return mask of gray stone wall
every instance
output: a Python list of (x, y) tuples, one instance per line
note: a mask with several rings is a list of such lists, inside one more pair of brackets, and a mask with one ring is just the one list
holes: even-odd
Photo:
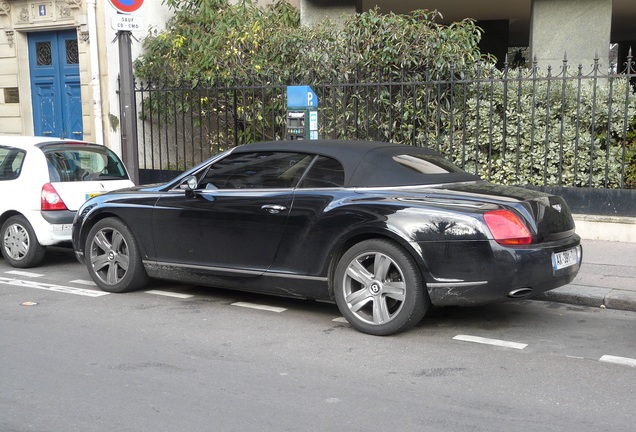
[(301, 24), (305, 26), (312, 26), (317, 23), (328, 17), (335, 21), (340, 21), (345, 15), (356, 13), (356, 0), (300, 0), (300, 4)]
[(566, 53), (570, 70), (576, 69), (580, 63), (583, 67), (583, 73), (590, 73), (596, 53), (600, 56), (601, 72), (606, 72), (609, 65), (610, 36), (612, 13), (612, 0), (534, 0), (532, 5), (530, 45), (532, 58), (537, 57), (540, 67), (560, 67)]

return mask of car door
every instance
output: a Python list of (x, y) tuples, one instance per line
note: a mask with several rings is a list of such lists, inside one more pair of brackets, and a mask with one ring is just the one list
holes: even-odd
[(199, 176), (199, 187), (192, 193), (177, 189), (164, 193), (158, 201), (153, 216), (153, 228), (157, 262), (165, 264), (175, 264), (200, 268), (209, 271), (230, 271), (256, 275), (262, 273), (270, 266), (276, 254), (292, 204), (294, 185), (304, 161), (310, 159), (305, 155), (288, 152), (252, 152), (248, 153), (233, 153), (212, 165)]
[[(21, 211), (34, 211), (39, 210), (41, 197), (41, 184), (46, 181), (47, 177), (45, 172), (37, 169), (37, 152), (32, 150), (27, 153), (26, 149), (0, 145), (0, 195), (2, 199), (0, 202), (0, 214), (7, 214), (16, 210)], [(27, 166), (26, 175), (22, 175)], [(28, 169), (30, 165), (34, 165), (32, 169)]]

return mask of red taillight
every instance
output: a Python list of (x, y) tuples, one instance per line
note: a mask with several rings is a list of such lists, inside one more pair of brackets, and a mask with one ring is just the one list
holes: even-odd
[(55, 189), (52, 184), (48, 183), (42, 187), (41, 198), (41, 210), (68, 210), (65, 204)]
[(484, 219), (494, 238), (499, 244), (508, 245), (526, 245), (532, 243), (532, 236), (526, 226), (517, 215), (508, 210), (494, 210), (484, 214)]

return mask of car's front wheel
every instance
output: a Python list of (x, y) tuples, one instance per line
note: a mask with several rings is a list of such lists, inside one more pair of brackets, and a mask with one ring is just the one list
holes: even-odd
[(85, 250), (86, 262), (89, 273), (96, 284), (104, 291), (118, 293), (131, 291), (142, 288), (148, 282), (148, 277), (141, 260), (141, 255), (133, 234), (127, 225), (117, 218), (106, 218), (96, 223), (88, 233)]
[(342, 256), (335, 271), (334, 292), (336, 302), (342, 314), (353, 327), (365, 333), (376, 335), (389, 335), (411, 328), (421, 321), (430, 305), (430, 300), (423, 284), (421, 274), (414, 260), (403, 248), (391, 241), (380, 239), (373, 239), (361, 242), (352, 247)]
[(43, 259), (45, 254), (45, 247), (39, 244), (38, 240), (32, 227), (26, 218), (20, 215), (9, 217), (2, 227), (2, 236), (3, 240), (2, 253), (5, 259), (11, 266), (19, 268), (27, 268), (39, 265)]

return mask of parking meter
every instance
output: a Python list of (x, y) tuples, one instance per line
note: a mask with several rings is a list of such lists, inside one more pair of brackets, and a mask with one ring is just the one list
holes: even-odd
[(285, 138), (288, 140), (318, 140), (318, 99), (316, 95), (309, 86), (287, 86), (287, 104), (286, 127), (286, 134)]

